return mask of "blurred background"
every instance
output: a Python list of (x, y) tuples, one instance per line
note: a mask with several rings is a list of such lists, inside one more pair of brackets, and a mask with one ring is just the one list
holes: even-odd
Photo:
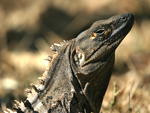
[[(104, 113), (150, 113), (150, 0), (102, 0), (41, 0), (0, 0), (0, 113), (4, 110), (6, 110), (6, 107), (10, 108), (14, 107), (14, 100), (24, 101), (27, 95), (25, 91), (26, 88), (30, 88), (30, 83), (38, 83), (38, 77), (42, 76), (48, 62), (43, 60), (48, 55), (52, 55), (52, 51), (48, 48), (54, 43), (59, 43), (65, 40), (69, 40), (76, 37), (79, 33), (86, 29), (90, 27), (93, 22), (100, 19), (106, 19), (114, 15), (130, 12), (135, 16), (135, 20), (133, 28), (120, 45), (116, 51), (116, 59), (112, 77), (106, 94), (103, 102), (101, 112)], [(115, 80), (117, 87), (117, 91), (121, 92), (117, 96), (116, 102), (114, 106), (110, 108), (111, 103), (114, 97), (114, 88), (113, 84)]]

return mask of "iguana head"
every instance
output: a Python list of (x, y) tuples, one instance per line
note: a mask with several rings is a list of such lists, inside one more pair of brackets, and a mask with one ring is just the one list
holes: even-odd
[(133, 22), (134, 18), (132, 14), (128, 13), (127, 14), (123, 14), (115, 16), (112, 17), (106, 20), (101, 20), (97, 21), (87, 30), (79, 35), (76, 40), (76, 53), (75, 60), (76, 58), (76, 63), (82, 67), (88, 64), (96, 61), (101, 59), (114, 52), (117, 47), (126, 35), (130, 30), (133, 24)]
[(91, 107), (91, 108), (94, 112), (98, 113), (101, 107), (102, 100), (107, 88), (111, 75), (114, 64), (115, 54), (115, 50), (133, 26), (134, 17), (132, 14), (128, 13), (127, 14), (123, 14), (115, 16), (112, 17), (106, 20), (100, 20), (95, 22), (90, 28), (78, 35), (78, 36), (75, 40), (75, 54), (74, 58), (76, 66), (78, 70), (76, 76), (80, 84), (82, 90)]

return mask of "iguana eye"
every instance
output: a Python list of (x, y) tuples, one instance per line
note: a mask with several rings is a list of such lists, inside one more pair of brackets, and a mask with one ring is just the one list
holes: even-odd
[(105, 31), (104, 29), (98, 29), (95, 33), (103, 34)]

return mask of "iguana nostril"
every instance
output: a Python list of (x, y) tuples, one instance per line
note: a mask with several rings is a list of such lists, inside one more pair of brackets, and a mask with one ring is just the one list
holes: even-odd
[(122, 19), (123, 22), (127, 21), (127, 18), (125, 17), (123, 18)]

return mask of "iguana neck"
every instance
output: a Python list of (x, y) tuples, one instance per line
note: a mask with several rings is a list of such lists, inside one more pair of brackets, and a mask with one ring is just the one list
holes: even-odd
[[(107, 89), (108, 84), (111, 76), (114, 64), (115, 58), (115, 52), (112, 52), (112, 53), (107, 56), (106, 56), (98, 62), (95, 62), (93, 63), (91, 68), (89, 67), (88, 66), (87, 70), (79, 70), (74, 72), (78, 72), (75, 75), (75, 76), (77, 78), (79, 85), (80, 83), (81, 90), (84, 94), (87, 100), (90, 105), (91, 108), (94, 113), (98, 113), (100, 110), (103, 98), (104, 95)], [(89, 69), (91, 72), (92, 73), (88, 73)], [(94, 68), (98, 68), (99, 70), (94, 69)], [(76, 68), (74, 65), (73, 68), (75, 67)], [(99, 65), (100, 64), (102, 65)], [(92, 70), (94, 71), (91, 71)]]
[[(72, 58), (74, 55), (75, 47), (74, 49), (75, 44), (75, 40), (73, 39), (60, 48), (60, 49), (57, 54), (53, 57), (56, 57), (50, 62), (47, 70), (45, 71), (43, 79), (44, 83), (40, 85), (38, 91), (40, 92), (33, 92), (31, 96), (29, 96), (25, 102), (20, 107), (20, 112), (28, 112), (30, 111), (35, 112), (37, 111), (42, 113), (43, 112), (47, 112), (54, 113), (58, 112), (65, 113), (69, 112), (70, 113), (75, 113), (83, 111), (81, 110), (86, 110), (82, 112), (87, 112), (87, 113), (91, 111), (91, 108), (83, 92), (82, 93), (82, 89), (75, 75), (75, 73), (78, 73), (76, 69), (73, 68), (74, 61)], [(32, 108), (31, 106), (32, 104)]]
[(114, 51), (108, 58), (103, 61), (100, 62), (98, 62), (102, 64), (100, 69), (99, 70), (92, 73), (87, 77), (86, 78), (87, 74), (86, 76), (81, 74), (77, 74), (78, 77), (80, 81), (81, 84), (82, 82), (82, 89), (92, 109), (95, 113), (98, 113), (100, 110), (103, 98), (104, 95), (107, 89), (108, 85), (112, 72), (114, 64), (115, 56)]

